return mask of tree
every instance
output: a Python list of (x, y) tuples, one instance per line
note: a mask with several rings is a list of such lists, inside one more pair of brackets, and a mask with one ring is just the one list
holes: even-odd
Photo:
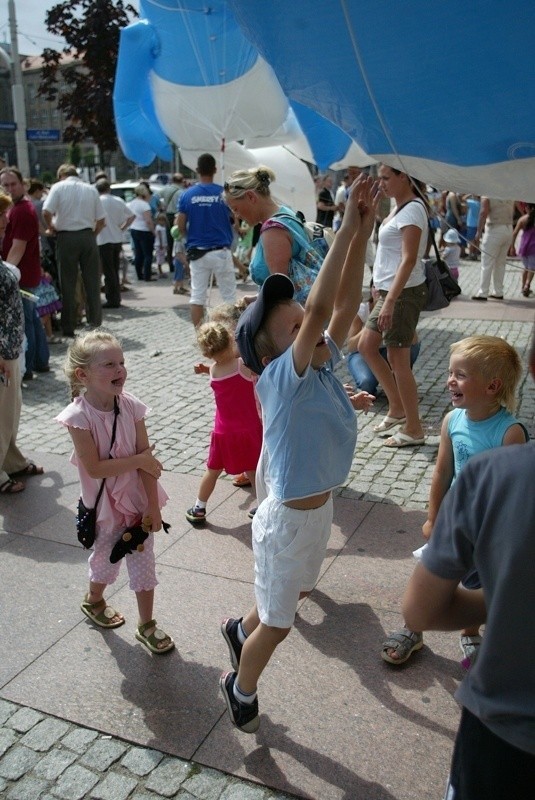
[(64, 39), (66, 44), (61, 52), (47, 47), (43, 52), (43, 68), (39, 94), (50, 101), (57, 101), (57, 106), (70, 121), (63, 134), (64, 142), (77, 143), (89, 138), (96, 143), (102, 155), (104, 165), (108, 163), (110, 153), (115, 151), (118, 145), (113, 112), (112, 96), (118, 53), (120, 31), (138, 14), (133, 6), (120, 0), (67, 0), (54, 6), (46, 13), (45, 22), (49, 32)]

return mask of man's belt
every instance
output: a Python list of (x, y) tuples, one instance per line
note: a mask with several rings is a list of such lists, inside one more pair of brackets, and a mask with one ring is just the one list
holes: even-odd
[(223, 246), (216, 246), (208, 248), (202, 249), (194, 247), (188, 248), (186, 252), (187, 257), (189, 261), (194, 261), (199, 259), (207, 253), (220, 250), (224, 250), (229, 249), (227, 245)]

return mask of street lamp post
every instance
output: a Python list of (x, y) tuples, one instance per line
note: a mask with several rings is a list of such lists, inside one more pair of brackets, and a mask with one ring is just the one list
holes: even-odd
[(14, 0), (8, 0), (9, 20), (11, 44), (11, 62), (10, 66), (12, 74), (12, 94), (14, 117), (16, 125), (15, 138), (18, 168), (23, 176), (29, 176), (30, 170), (26, 133), (27, 129), (21, 66), (18, 49), (16, 16)]

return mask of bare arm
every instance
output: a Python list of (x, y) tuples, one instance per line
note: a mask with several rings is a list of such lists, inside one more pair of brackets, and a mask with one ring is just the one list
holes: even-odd
[(292, 242), (290, 234), (286, 228), (280, 228), (274, 227), (265, 231), (261, 234), (265, 260), (271, 274), (278, 273), (288, 275), (290, 262), (292, 257)]
[(460, 587), (457, 580), (449, 580), (438, 577), (429, 571), (422, 563), (418, 563), (409, 581), (402, 603), (403, 613), (406, 624), (411, 630), (456, 630), (486, 623), (486, 609), (483, 590), (466, 590)]
[(152, 216), (150, 211), (144, 211), (142, 216), (149, 229), (153, 234), (155, 230), (155, 228)]
[(522, 444), (526, 443), (526, 437), (525, 432), (523, 428), (520, 424), (514, 424), (508, 428), (506, 432), (502, 441), (502, 445)]
[(347, 346), (348, 352), (353, 353), (358, 351), (358, 344), (360, 337), (360, 333), (364, 327), (364, 323), (358, 314), (354, 318), (348, 331)]
[(177, 226), (181, 234), (185, 236), (187, 231), (187, 215), (180, 211), (177, 215), (176, 220)]
[(123, 458), (101, 459), (90, 431), (69, 426), (69, 432), (72, 438), (77, 457), (84, 466), (91, 478), (99, 479), (118, 476), (134, 470), (140, 470), (150, 473), (156, 478), (161, 475), (161, 465), (152, 454), (153, 447), (149, 447), (133, 456)]
[(427, 519), (422, 528), (423, 535), (426, 539), (430, 538), (441, 503), (451, 485), (454, 474), (454, 456), (451, 439), (448, 433), (448, 424), (451, 414), (447, 414), (442, 423), (440, 441), (436, 464), (433, 473), (430, 490)]
[[(161, 512), (159, 507), (157, 485), (157, 476), (141, 470), (140, 477), (146, 492), (148, 504), (147, 510), (148, 514), (151, 518), (151, 531), (156, 532), (160, 530), (162, 526)], [(151, 450), (144, 420), (136, 421), (136, 423), (136, 450), (140, 454)]]
[(423, 234), (422, 230), (417, 226), (413, 225), (409, 225), (402, 228), (401, 260), (393, 281), (384, 300), (378, 319), (378, 324), (379, 330), (384, 331), (389, 330), (392, 325), (393, 312), (395, 303), (404, 288), (407, 281), (416, 263), (420, 241)]
[(360, 218), (360, 222), (352, 239), (344, 265), (334, 303), (332, 316), (328, 326), (328, 333), (339, 348), (344, 344), (350, 327), (354, 319), (354, 309), (358, 307), (362, 299), (362, 287), (367, 243), (373, 229), (379, 197), (377, 186), (371, 179), (366, 179), (359, 188), (358, 211)]
[(95, 230), (94, 228), (95, 235), (98, 235), (102, 229), (106, 226), (106, 224), (105, 217), (101, 219), (97, 220), (95, 224)]
[(134, 216), (133, 214), (127, 218), (124, 223), (120, 227), (121, 230), (124, 231), (130, 227), (135, 218), (135, 214)]
[(26, 250), (27, 245), (27, 241), (18, 239), (14, 239), (11, 247), (5, 259), (9, 263), (18, 266)]
[[(334, 316), (333, 309), (338, 296), (341, 277), (344, 267), (348, 262), (348, 251), (353, 238), (358, 232), (361, 225), (361, 216), (358, 209), (358, 204), (365, 186), (367, 192), (372, 181), (365, 176), (360, 176), (352, 187), (341, 226), (326, 256), (318, 276), (314, 282), (306, 302), (303, 322), (293, 346), (293, 358), (296, 372), (301, 375), (309, 365), (315, 349), (323, 333), (325, 322), (333, 314), (329, 328), (329, 333), (337, 344), (340, 341), (342, 322), (335, 323), (334, 336), (331, 332)], [(342, 344), (355, 310), (355, 296), (351, 300), (351, 311), (342, 338)], [(359, 241), (358, 250), (363, 251), (363, 243)]]

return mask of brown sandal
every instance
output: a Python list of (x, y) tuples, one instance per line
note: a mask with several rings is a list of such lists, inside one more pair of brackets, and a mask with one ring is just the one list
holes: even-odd
[[(88, 595), (85, 595), (80, 607), (83, 613), (93, 622), (100, 627), (107, 628), (118, 628), (126, 622), (123, 616), (117, 622), (110, 622), (115, 616), (120, 616), (118, 611), (107, 605), (104, 598), (94, 603), (89, 602)], [(103, 606), (98, 614), (96, 608)]]
[(21, 492), (25, 489), (25, 485), (22, 482), (13, 480), (12, 478), (7, 478), (9, 479), (0, 485), (0, 494), (4, 494), (6, 495), (11, 494), (15, 494)]

